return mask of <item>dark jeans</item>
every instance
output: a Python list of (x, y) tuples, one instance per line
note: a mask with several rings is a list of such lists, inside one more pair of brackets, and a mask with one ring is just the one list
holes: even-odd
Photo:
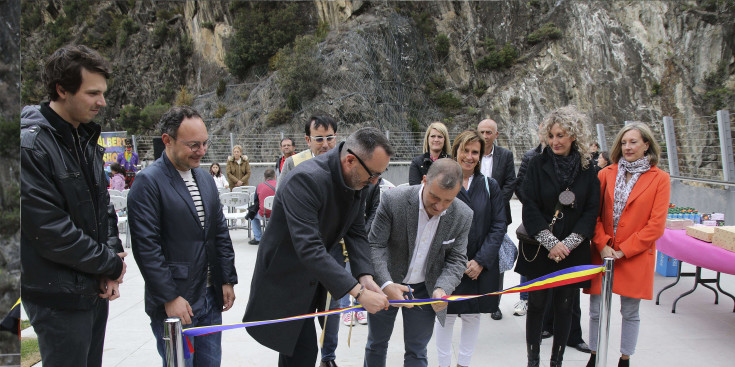
[[(221, 333), (214, 333), (212, 334), (194, 337), (189, 339), (194, 348), (195, 353), (192, 354), (190, 359), (185, 360), (186, 367), (201, 367), (220, 366), (221, 360)], [(216, 325), (222, 324), (222, 311), (218, 309), (214, 301), (214, 291), (212, 287), (208, 287), (206, 293), (205, 310), (193, 310), (192, 324), (186, 325), (182, 325), (182, 328)], [(164, 322), (167, 317), (151, 317), (151, 328), (156, 339), (158, 352), (162, 359), (164, 367), (166, 366), (165, 355), (165, 341), (163, 340), (164, 328)], [(186, 340), (184, 340), (184, 348), (187, 348)]]
[[(321, 350), (321, 360), (324, 361), (334, 360), (336, 356), (335, 352), (338, 345), (338, 335), (341, 317), (341, 314), (337, 314), (326, 317), (326, 324), (324, 328), (324, 338)], [(336, 299), (332, 298), (328, 309), (336, 309), (341, 307), (341, 299)]]
[[(572, 314), (571, 327), (567, 343), (570, 346), (575, 346), (584, 342), (582, 335), (581, 320), (580, 295), (581, 290), (577, 290), (574, 294)], [(544, 317), (544, 323), (543, 330), (548, 332), (554, 335), (554, 324), (553, 307), (551, 302), (547, 301)]]
[[(411, 308), (401, 308), (403, 318), (405, 351), (404, 356), (404, 367), (424, 367), (428, 365), (427, 354), (427, 345), (433, 333), (435, 313), (430, 305), (424, 305)], [(387, 310), (380, 311), (375, 314), (368, 314), (368, 338), (365, 349), (364, 367), (382, 367), (386, 366), (388, 344), (393, 330), (394, 324), (399, 308), (391, 307)], [(423, 282), (412, 286), (415, 298), (430, 298)]]
[(43, 366), (48, 367), (66, 366), (71, 367), (91, 367), (101, 366), (109, 302), (98, 297), (92, 309), (88, 310), (63, 310), (45, 307), (23, 299), (22, 304), (37, 335)]
[(545, 289), (529, 292), (529, 300), (527, 317), (526, 322), (526, 340), (527, 344), (537, 345), (540, 344), (543, 324), (544, 312), (547, 300), (551, 299), (554, 307), (553, 311), (554, 317), (554, 344), (559, 345), (566, 345), (569, 335), (572, 318), (572, 314), (574, 295), (580, 291), (576, 288), (554, 288), (553, 292), (549, 289)]
[[(527, 301), (528, 299), (528, 292), (520, 292), (520, 300), (524, 300)], [(525, 283), (528, 280), (526, 276), (525, 275), (521, 275), (520, 277), (520, 281), (521, 283)]]

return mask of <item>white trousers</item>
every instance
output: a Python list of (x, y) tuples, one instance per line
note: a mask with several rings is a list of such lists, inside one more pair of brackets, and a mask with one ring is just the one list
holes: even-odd
[[(479, 333), (480, 327), (480, 314), (462, 314), (460, 318), (462, 321), (462, 328), (460, 337), (459, 350), (457, 364), (463, 366), (469, 366)], [(434, 332), (436, 343), (438, 358), (438, 363), (440, 367), (449, 367), (451, 364), (452, 337), (454, 324), (458, 315), (447, 314), (444, 328), (438, 321), (435, 321), (435, 328)]]

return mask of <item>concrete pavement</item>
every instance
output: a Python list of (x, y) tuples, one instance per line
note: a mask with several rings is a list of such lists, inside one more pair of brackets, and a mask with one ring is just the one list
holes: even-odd
[[(712, 291), (699, 287), (693, 294), (679, 301), (676, 314), (671, 314), (671, 306), (676, 296), (691, 288), (694, 280), (688, 278), (664, 293), (659, 307), (652, 301), (641, 302), (641, 330), (636, 354), (632, 358), (632, 364), (639, 366), (679, 366), (683, 365), (720, 366), (732, 366), (735, 360), (735, 349), (731, 348), (735, 330), (735, 316), (732, 299), (720, 296), (720, 304), (715, 306)], [(160, 366), (160, 361), (143, 303), (144, 283), (132, 256), (127, 256), (128, 267), (125, 281), (121, 286), (121, 298), (111, 302), (104, 353), (104, 366)], [(472, 362), (472, 366), (524, 366), (526, 362), (525, 331), (525, 317), (512, 316), (513, 306), (518, 300), (518, 294), (502, 296), (501, 306), (504, 316), (500, 321), (491, 320), (489, 315), (483, 315), (480, 334)], [(277, 366), (277, 354), (254, 341), (242, 328), (223, 332), (223, 366)], [(240, 323), (245, 309), (257, 246), (248, 245), (247, 230), (239, 229), (230, 231), (236, 253), (236, 264), (240, 283), (235, 288), (237, 298), (234, 307), (223, 315), (223, 324)], [(365, 342), (367, 338), (367, 325), (357, 325), (352, 329), (351, 346), (347, 345), (348, 328), (342, 324), (336, 362), (341, 367), (362, 367)], [(620, 331), (619, 297), (613, 296), (608, 366), (616, 366), (619, 355)], [(403, 361), (402, 322), (399, 316), (389, 350), (387, 366), (401, 366)], [(565, 354), (565, 366), (585, 366), (589, 356), (569, 347)], [(582, 327), (584, 338), (588, 342), (588, 297), (582, 294)], [(521, 204), (516, 200), (511, 201), (514, 222), (508, 230), (512, 234), (521, 220)], [(735, 276), (722, 274), (722, 288), (731, 293), (735, 293)], [(551, 339), (544, 341), (541, 348), (542, 366), (548, 366), (551, 344)], [(674, 280), (655, 274), (654, 293)], [(520, 278), (515, 272), (507, 272), (505, 278), (505, 287), (519, 284)], [(429, 365), (436, 366), (437, 362), (434, 340), (428, 345)], [(461, 322), (455, 325), (454, 348), (455, 362)], [(32, 327), (23, 331), (23, 336), (33, 335)], [(685, 264), (684, 271), (692, 271), (694, 266)], [(714, 275), (712, 271), (705, 271), (706, 276)]]

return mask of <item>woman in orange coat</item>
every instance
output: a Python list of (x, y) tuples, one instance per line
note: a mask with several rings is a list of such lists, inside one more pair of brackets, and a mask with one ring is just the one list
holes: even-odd
[[(627, 124), (616, 136), (610, 155), (611, 161), (616, 163), (602, 169), (598, 174), (601, 185), (600, 213), (592, 242), (592, 264), (601, 264), (604, 257), (616, 258), (613, 285), (613, 292), (621, 296), (622, 329), (621, 334), (621, 356), (618, 366), (629, 366), (629, 359), (636, 347), (640, 323), (639, 307), (641, 299), (652, 299), (655, 258), (655, 241), (663, 235), (668, 208), (670, 192), (670, 179), (668, 174), (656, 167), (659, 160), (660, 148), (648, 127), (640, 122)], [(596, 357), (601, 281), (599, 277), (592, 280), (592, 286), (584, 291), (590, 294), (590, 347), (593, 353), (587, 366), (594, 366)]]

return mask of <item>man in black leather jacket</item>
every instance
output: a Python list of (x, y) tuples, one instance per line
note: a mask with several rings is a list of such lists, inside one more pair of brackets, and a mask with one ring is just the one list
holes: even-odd
[(119, 297), (118, 283), (122, 281), (126, 266), (122, 259), (125, 255), (117, 232), (117, 216), (109, 201), (103, 167), (104, 148), (96, 144), (102, 128), (91, 121), (105, 104), (106, 80), (109, 76), (109, 64), (98, 53), (84, 46), (66, 46), (56, 51), (48, 60), (43, 74), (50, 100), (38, 106), (24, 106), (21, 116), (21, 287), (23, 304), (37, 335), (44, 366), (101, 366), (108, 309), (108, 301)]

